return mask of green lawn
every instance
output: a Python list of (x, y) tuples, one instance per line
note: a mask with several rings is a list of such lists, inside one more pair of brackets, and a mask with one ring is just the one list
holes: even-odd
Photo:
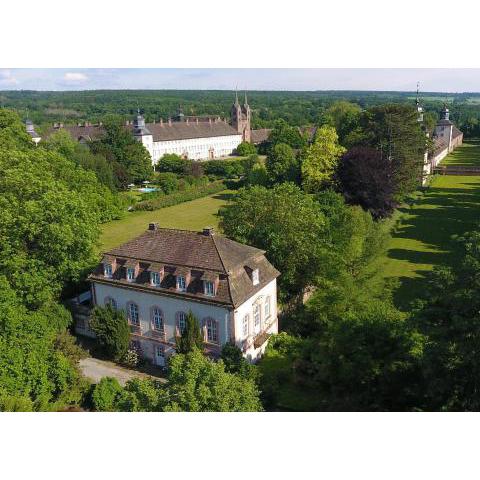
[(425, 193), (413, 206), (400, 209), (402, 218), (392, 237), (383, 269), (385, 278), (393, 277), (399, 279), (400, 285), (395, 294), (395, 301), (400, 308), (405, 308), (411, 300), (417, 297), (423, 286), (424, 274), (429, 271), (436, 265), (451, 265), (458, 261), (459, 253), (452, 235), (458, 235), (476, 227), (480, 219), (480, 176), (440, 176), (435, 178)]
[(174, 206), (152, 211), (147, 211), (129, 212), (125, 218), (105, 224), (102, 229), (99, 248), (99, 252), (104, 252), (129, 240), (140, 234), (147, 229), (149, 222), (158, 222), (162, 227), (183, 229), (190, 230), (200, 230), (206, 226), (212, 226), (218, 229), (218, 209), (226, 203), (233, 193), (233, 191), (225, 190), (225, 191), (195, 200), (179, 204)]
[(473, 166), (480, 166), (480, 140), (470, 140), (464, 144), (446, 157), (439, 165), (456, 165)]

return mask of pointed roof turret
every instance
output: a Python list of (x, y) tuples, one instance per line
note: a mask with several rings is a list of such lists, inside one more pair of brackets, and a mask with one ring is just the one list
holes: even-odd
[(418, 122), (423, 122), (423, 115), (424, 111), (422, 106), (421, 105), (419, 97), (419, 82), (417, 82), (416, 99), (415, 104), (416, 102), (417, 118)]
[(151, 134), (149, 130), (147, 129), (145, 124), (145, 120), (143, 116), (140, 112), (140, 110), (138, 107), (137, 111), (137, 115), (134, 121), (134, 135), (136, 136), (149, 135)]

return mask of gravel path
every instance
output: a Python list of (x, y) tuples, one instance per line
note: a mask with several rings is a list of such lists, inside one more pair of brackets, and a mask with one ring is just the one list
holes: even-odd
[[(150, 376), (144, 373), (122, 367), (110, 362), (90, 357), (79, 360), (79, 365), (84, 375), (92, 381), (92, 382), (97, 383), (104, 377), (113, 377), (117, 379), (122, 386), (129, 380), (136, 377), (143, 378), (149, 378)], [(164, 381), (166, 380), (155, 377), (156, 380)]]

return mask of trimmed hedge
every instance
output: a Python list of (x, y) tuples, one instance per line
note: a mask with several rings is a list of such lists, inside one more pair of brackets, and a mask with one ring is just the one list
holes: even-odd
[(216, 181), (205, 186), (194, 189), (183, 191), (179, 191), (171, 194), (158, 197), (154, 199), (139, 202), (134, 206), (134, 210), (151, 211), (175, 205), (213, 194), (226, 189), (224, 181)]

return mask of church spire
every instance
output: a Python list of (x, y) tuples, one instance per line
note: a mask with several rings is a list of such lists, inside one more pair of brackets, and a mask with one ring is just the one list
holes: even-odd
[(235, 91), (235, 105), (239, 105), (238, 96), (238, 91), (236, 86)]
[(244, 103), (247, 107), (248, 104), (247, 97), (247, 93), (245, 90), (244, 99)]

